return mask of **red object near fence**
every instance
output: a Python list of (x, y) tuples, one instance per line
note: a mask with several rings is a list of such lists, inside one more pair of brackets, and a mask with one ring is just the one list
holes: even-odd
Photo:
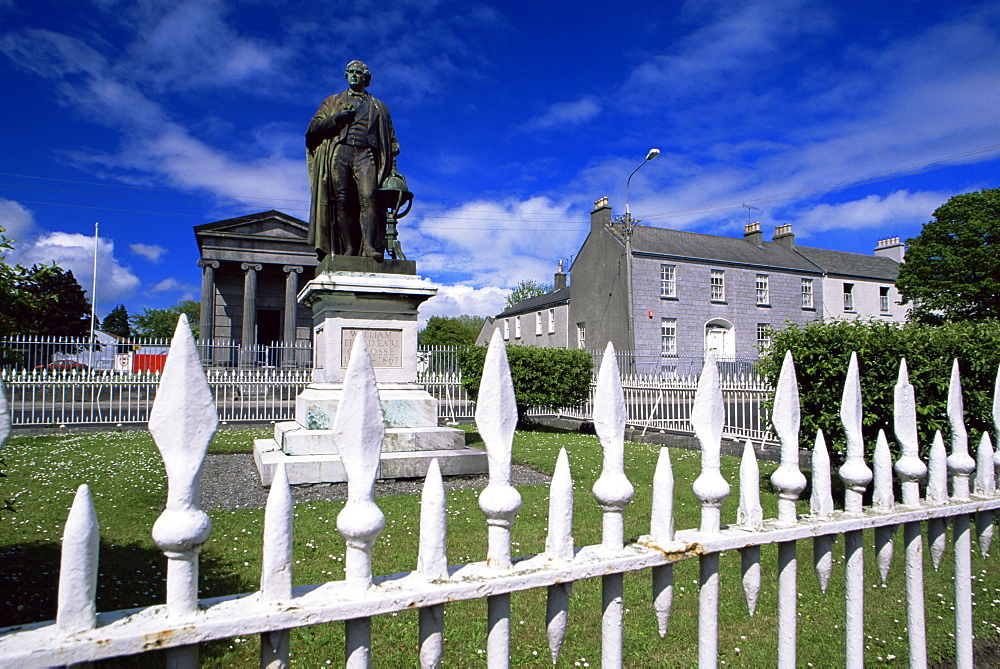
[(137, 354), (133, 354), (133, 361), (132, 372), (162, 372), (167, 358), (167, 354)]

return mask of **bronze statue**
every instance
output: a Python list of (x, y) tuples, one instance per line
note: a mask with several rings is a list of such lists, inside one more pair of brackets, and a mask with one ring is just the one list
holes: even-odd
[(365, 91), (371, 80), (370, 70), (363, 62), (355, 60), (347, 65), (346, 76), (350, 89), (326, 98), (310, 123), (306, 136), (307, 156), (311, 190), (310, 224), (308, 241), (315, 246), (320, 261), (328, 254), (369, 257), (382, 260), (385, 252), (385, 211), (376, 204), (376, 193), (382, 183), (395, 170), (395, 157), (399, 151), (388, 107)]

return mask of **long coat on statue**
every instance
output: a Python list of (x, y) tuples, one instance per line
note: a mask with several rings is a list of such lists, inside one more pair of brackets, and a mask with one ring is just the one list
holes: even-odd
[[(341, 254), (346, 246), (343, 238), (351, 225), (356, 225), (358, 221), (337, 221), (330, 176), (336, 147), (346, 140), (351, 123), (336, 123), (334, 119), (350, 102), (349, 90), (325, 98), (313, 119), (306, 134), (307, 158), (311, 191), (311, 203), (308, 238), (308, 242), (314, 246), (321, 260), (326, 254)], [(395, 156), (399, 151), (388, 107), (381, 101), (369, 95), (370, 115), (370, 135), (377, 137), (372, 153), (375, 160), (377, 177), (376, 188), (390, 175), (395, 166)], [(376, 207), (377, 231), (376, 237), (378, 250), (384, 249), (385, 212)], [(356, 207), (353, 213), (357, 216)]]

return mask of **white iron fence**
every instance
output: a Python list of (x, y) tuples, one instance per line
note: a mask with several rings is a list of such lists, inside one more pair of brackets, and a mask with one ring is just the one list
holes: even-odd
[[(0, 338), (0, 368), (8, 370), (44, 370), (111, 371), (129, 373), (161, 370), (170, 346), (170, 339), (146, 338), (118, 338), (98, 331), (96, 338), (26, 335), (14, 335)], [(312, 370), (312, 342), (307, 340), (277, 341), (266, 344), (243, 344), (240, 340), (228, 339), (197, 340), (196, 345), (205, 368), (238, 369), (267, 368)]]
[[(148, 421), (163, 376), (158, 372), (127, 374), (93, 371), (0, 370), (0, 385), (7, 389), (10, 421), (19, 426), (144, 423)], [(243, 370), (210, 369), (204, 371), (221, 421), (230, 422), (280, 421), (294, 419), (296, 397), (311, 380), (311, 371), (291, 369), (285, 370), (249, 369)]]
[[(873, 556), (886, 580), (897, 526), (902, 525), (906, 610), (910, 666), (926, 667), (924, 547), (935, 567), (942, 559), (949, 520), (953, 529), (955, 665), (974, 667), (971, 560), (973, 523), (984, 555), (990, 548), (998, 508), (994, 449), (985, 433), (974, 458), (969, 455), (957, 361), (951, 375), (948, 408), (952, 454), (947, 457), (940, 432), (934, 440), (927, 465), (918, 458), (916, 403), (903, 361), (895, 389), (894, 433), (902, 453), (894, 468), (885, 434), (879, 436), (871, 471), (863, 456), (861, 392), (856, 358), (852, 356), (840, 411), (847, 439), (847, 460), (838, 473), (845, 488), (845, 509), (834, 509), (829, 455), (821, 432), (813, 449), (811, 513), (798, 518), (795, 502), (808, 483), (799, 466), (799, 408), (792, 356), (787, 355), (777, 387), (773, 422), (781, 445), (781, 466), (770, 479), (778, 497), (778, 518), (763, 519), (758, 463), (748, 443), (740, 473), (740, 506), (735, 522), (721, 518), (721, 507), (731, 488), (721, 473), (720, 444), (725, 409), (717, 367), (708, 362), (700, 378), (691, 418), (701, 445), (701, 474), (692, 489), (701, 506), (701, 527), (674, 530), (674, 479), (668, 449), (662, 449), (653, 482), (650, 534), (625, 542), (624, 514), (635, 492), (624, 471), (625, 396), (612, 354), (602, 364), (594, 400), (595, 424), (604, 454), (603, 470), (592, 491), (604, 518), (602, 543), (576, 548), (573, 542), (573, 481), (565, 450), (557, 459), (551, 487), (546, 553), (512, 561), (510, 532), (522, 502), (511, 484), (511, 457), (516, 411), (505, 352), (497, 335), (490, 346), (476, 418), (490, 461), (490, 482), (478, 500), (488, 528), (488, 560), (449, 568), (445, 548), (449, 516), (439, 467), (432, 461), (424, 483), (416, 572), (377, 577), (372, 574), (372, 550), (387, 522), (373, 495), (384, 430), (374, 374), (363, 340), (354, 347), (345, 382), (353, 391), (345, 394), (333, 426), (348, 476), (349, 495), (336, 527), (346, 540), (345, 580), (292, 588), (292, 500), (283, 468), (277, 472), (265, 512), (260, 591), (205, 599), (198, 598), (198, 552), (210, 536), (211, 524), (199, 505), (199, 472), (219, 418), (194, 345), (182, 320), (149, 422), (168, 474), (167, 507), (152, 528), (153, 539), (167, 557), (166, 604), (135, 610), (96, 613), (98, 523), (87, 485), (81, 485), (65, 526), (56, 621), (0, 631), (0, 664), (7, 666), (67, 665), (142, 653), (151, 648), (168, 648), (168, 666), (197, 667), (200, 642), (261, 634), (261, 667), (289, 666), (289, 629), (331, 621), (345, 622), (345, 665), (367, 668), (379, 644), (399, 641), (372, 639), (371, 617), (416, 609), (419, 616), (419, 656), (422, 667), (439, 667), (445, 640), (444, 606), (458, 600), (485, 600), (488, 666), (508, 667), (512, 632), (510, 593), (545, 587), (548, 601), (546, 626), (553, 660), (557, 659), (569, 620), (569, 599), (573, 581), (602, 579), (602, 667), (623, 665), (623, 574), (649, 570), (652, 582), (649, 602), (662, 635), (668, 624), (674, 590), (673, 565), (690, 558), (699, 560), (698, 665), (712, 668), (718, 663), (719, 561), (740, 559), (748, 608), (753, 614), (762, 582), (760, 547), (775, 544), (778, 552), (776, 629), (779, 667), (796, 667), (798, 610), (797, 561), (799, 542), (811, 542), (814, 568), (824, 592), (832, 574), (834, 539), (844, 535), (845, 620), (844, 645), (847, 667), (865, 665), (865, 529), (875, 533)], [(1000, 377), (998, 373), (993, 418), (1000, 424)], [(893, 494), (893, 470), (903, 493), (899, 504)], [(863, 506), (863, 495), (873, 481), (872, 506)], [(6, 440), (10, 425), (0, 421), (0, 446)]]
[[(17, 426), (146, 423), (161, 379), (160, 372), (118, 373), (106, 371), (5, 370), (0, 368), (0, 384), (6, 386), (12, 423)], [(311, 380), (311, 371), (300, 369), (226, 369), (208, 368), (206, 374), (222, 422), (282, 421), (295, 419), (295, 398)], [(657, 375), (642, 376), (626, 375), (622, 379), (626, 400), (627, 423), (630, 427), (693, 433), (690, 420), (698, 377), (666, 379)], [(772, 438), (763, 405), (771, 395), (771, 388), (758, 377), (747, 378), (724, 375), (721, 380), (725, 405), (724, 436), (766, 441)], [(474, 418), (476, 405), (464, 388), (459, 371), (426, 371), (418, 373), (418, 381), (438, 402), (439, 418), (450, 423)], [(583, 407), (558, 409), (536, 407), (529, 410), (528, 416), (559, 416), (592, 421), (595, 383), (591, 386), (591, 397)]]

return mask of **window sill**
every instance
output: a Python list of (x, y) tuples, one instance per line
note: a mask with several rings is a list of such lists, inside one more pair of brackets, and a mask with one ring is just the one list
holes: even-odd
[(760, 308), (765, 308), (769, 309), (773, 306), (769, 303), (757, 303), (756, 306)]
[(676, 301), (679, 299), (675, 296), (667, 296), (661, 295), (659, 299), (664, 300)]
[(714, 300), (710, 300), (711, 305), (712, 304), (726, 305), (729, 303), (725, 300)]

